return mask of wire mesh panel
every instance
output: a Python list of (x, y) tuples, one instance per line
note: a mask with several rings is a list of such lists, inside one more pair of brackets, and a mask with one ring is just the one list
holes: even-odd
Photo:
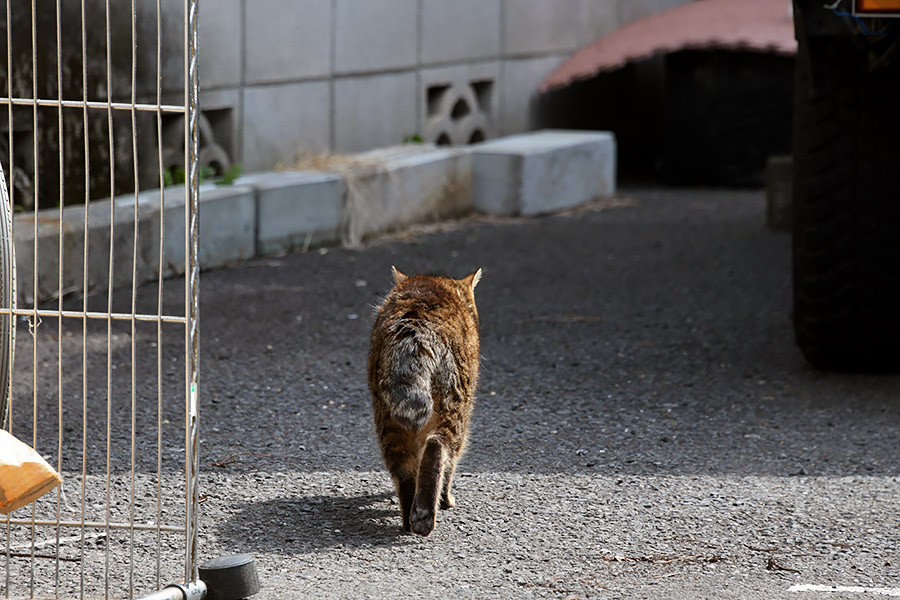
[(119, 598), (146, 594), (169, 582), (196, 578), (197, 451), (198, 184), (197, 151), (197, 0), (5, 0), (0, 77), (0, 157), (13, 213), (12, 236), (0, 236), (0, 244), (15, 244), (17, 292), (0, 309), (19, 329), (0, 328), (7, 343), (0, 360), (11, 366), (6, 429), (42, 454), (62, 474), (63, 486), (0, 520), (0, 597)]

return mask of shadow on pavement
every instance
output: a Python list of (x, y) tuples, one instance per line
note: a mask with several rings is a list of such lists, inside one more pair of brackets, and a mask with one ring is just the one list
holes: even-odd
[(416, 541), (411, 535), (403, 532), (400, 527), (399, 509), (391, 503), (391, 492), (355, 496), (302, 496), (247, 503), (218, 527), (218, 534), (223, 540), (249, 549), (248, 551), (273, 553), (286, 555), (317, 552), (339, 546), (358, 548), (372, 548), (385, 547)]

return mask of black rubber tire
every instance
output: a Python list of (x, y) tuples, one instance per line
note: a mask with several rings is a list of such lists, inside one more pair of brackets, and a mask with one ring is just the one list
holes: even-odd
[[(12, 208), (9, 200), (6, 183), (2, 167), (0, 167), (0, 308), (14, 310), (16, 306), (15, 265), (13, 236), (12, 231)], [(15, 318), (8, 314), (0, 314), (0, 428), (6, 428), (9, 408), (9, 396), (15, 344)]]
[(807, 39), (800, 38), (795, 81), (793, 215), (793, 263), (794, 323), (797, 342), (806, 359), (817, 368), (846, 371), (900, 371), (900, 111), (896, 110), (900, 92), (900, 62), (876, 69), (870, 68), (868, 53), (850, 36), (815, 37)]

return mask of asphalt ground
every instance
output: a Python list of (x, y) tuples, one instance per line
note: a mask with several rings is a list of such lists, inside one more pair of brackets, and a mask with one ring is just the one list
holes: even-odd
[[(760, 191), (630, 190), (611, 201), (569, 213), (530, 219), (472, 219), (414, 230), (355, 249), (334, 248), (256, 261), (203, 274), (200, 283), (201, 560), (236, 551), (254, 554), (263, 588), (257, 598), (865, 598), (900, 596), (900, 377), (818, 373), (806, 365), (791, 338), (790, 238), (766, 231), (764, 197)], [(481, 317), (482, 370), (468, 451), (457, 470), (455, 509), (439, 512), (435, 533), (425, 539), (401, 532), (399, 509), (374, 438), (366, 379), (367, 352), (375, 305), (390, 285), (391, 264), (407, 273), (434, 272), (461, 277), (481, 267), (485, 273), (475, 293)], [(840, 591), (804, 591), (803, 586), (846, 586)]]
[[(204, 275), (202, 282), (203, 482), (203, 551), (212, 555), (233, 550), (256, 555), (266, 598), (490, 598), (757, 598), (826, 596), (789, 590), (794, 585), (900, 586), (900, 478), (900, 378), (822, 374), (807, 367), (793, 342), (790, 320), (789, 237), (766, 231), (762, 192), (637, 190), (588, 210), (528, 220), (471, 220), (380, 241), (359, 250), (334, 249), (261, 261)], [(408, 273), (435, 272), (461, 277), (480, 267), (485, 273), (475, 293), (481, 316), (482, 371), (469, 451), (459, 467), (456, 509), (440, 513), (434, 534), (425, 540), (400, 532), (399, 510), (373, 438), (365, 369), (373, 306), (390, 284), (391, 264)]]

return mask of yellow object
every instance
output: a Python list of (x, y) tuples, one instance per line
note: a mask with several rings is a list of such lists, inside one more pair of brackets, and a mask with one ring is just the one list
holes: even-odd
[(874, 13), (883, 12), (893, 12), (900, 11), (900, 0), (857, 0), (856, 9), (859, 12), (870, 12)]
[(0, 429), (0, 513), (5, 514), (32, 502), (48, 492), (61, 483), (61, 477), (36, 451), (4, 430)]

